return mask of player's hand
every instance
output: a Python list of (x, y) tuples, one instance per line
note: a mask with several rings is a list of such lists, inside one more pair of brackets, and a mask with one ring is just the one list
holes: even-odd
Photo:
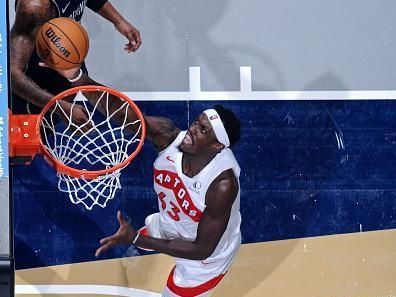
[[(59, 101), (60, 108), (56, 108), (55, 110), (66, 124), (70, 124), (70, 120), (75, 126), (70, 127), (74, 130), (80, 130), (85, 132), (92, 128), (92, 124), (89, 120), (87, 112), (83, 106), (66, 101), (69, 98), (66, 98)], [(81, 65), (77, 65), (76, 67), (69, 69), (61, 69), (49, 67), (49, 66), (42, 62), (39, 62), (39, 66), (47, 68), (51, 68), (57, 71), (61, 75), (67, 79), (72, 79), (78, 76), (80, 69)]]
[(62, 69), (54, 68), (49, 66), (43, 62), (38, 62), (39, 66), (46, 68), (50, 68), (58, 72), (59, 74), (67, 79), (73, 79), (77, 77), (80, 72), (81, 66), (81, 64), (79, 64), (74, 67), (70, 69)]
[(142, 43), (140, 35), (140, 32), (135, 27), (125, 20), (121, 20), (121, 21), (115, 24), (115, 28), (124, 36), (128, 39), (129, 42), (125, 45), (124, 50), (128, 52), (128, 53), (137, 51)]
[(102, 253), (115, 246), (126, 244), (131, 244), (133, 239), (137, 232), (125, 219), (120, 211), (118, 211), (117, 214), (117, 218), (119, 222), (120, 226), (117, 232), (114, 234), (108, 237), (104, 238), (100, 240), (100, 247), (96, 250), (95, 255), (95, 257), (97, 257)]
[(86, 132), (93, 127), (88, 117), (87, 111), (83, 106), (76, 104), (71, 103), (63, 100), (59, 102), (61, 109), (56, 109), (56, 111), (60, 116), (64, 122), (68, 125), (71, 121), (73, 125), (71, 127), (72, 130), (80, 130)]

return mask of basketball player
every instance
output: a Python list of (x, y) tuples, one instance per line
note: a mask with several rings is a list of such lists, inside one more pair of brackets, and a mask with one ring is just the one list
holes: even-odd
[[(55, 17), (68, 17), (80, 22), (86, 6), (114, 24), (115, 28), (129, 40), (124, 49), (128, 52), (132, 52), (137, 51), (141, 44), (140, 32), (122, 17), (109, 1), (105, 0), (16, 0), (16, 8), (15, 21), (11, 29), (10, 39), (11, 49), (11, 57), (10, 61), (12, 92), (13, 91), (11, 109), (14, 114), (25, 114), (30, 113), (35, 114), (39, 113), (44, 105), (57, 94), (71, 87), (70, 82), (55, 71), (51, 69), (37, 66), (40, 60), (35, 50), (35, 40), (38, 30), (43, 23)], [(86, 115), (83, 108), (78, 107), (73, 113), (73, 118), (76, 123), (83, 123), (87, 121)], [(63, 103), (66, 111), (70, 109), (70, 103)], [(82, 67), (86, 71), (85, 66)]]
[(152, 249), (175, 257), (176, 264), (169, 276), (162, 296), (208, 296), (226, 273), (233, 261), (241, 243), (239, 203), (239, 178), (240, 169), (229, 147), (239, 139), (239, 123), (234, 114), (220, 105), (214, 108), (204, 111), (190, 127), (187, 131), (181, 131), (166, 118), (146, 117), (149, 138), (160, 152), (154, 163), (154, 188), (157, 194), (160, 212), (148, 216), (145, 222), (146, 226), (138, 233), (124, 218), (119, 211), (117, 215), (120, 227), (117, 233), (100, 241), (101, 246), (96, 252), (96, 256), (115, 245), (131, 243), (146, 249)]
[[(162, 296), (201, 296), (208, 296), (223, 277), (233, 262), (241, 243), (240, 222), (240, 189), (239, 182), (240, 168), (230, 148), (234, 144), (240, 139), (240, 124), (233, 112), (218, 104), (212, 109), (205, 110), (186, 131), (182, 131), (174, 125), (170, 119), (159, 117), (145, 116), (147, 131), (147, 138), (152, 141), (158, 152), (158, 156), (154, 163), (154, 188), (158, 198), (159, 212), (146, 217), (145, 226), (138, 231), (128, 223), (119, 210), (117, 216), (120, 226), (115, 234), (100, 240), (100, 246), (95, 253), (96, 257), (112, 247), (123, 244), (133, 244), (144, 249), (155, 250), (175, 257), (176, 265), (170, 274)], [(74, 81), (72, 87), (97, 83), (79, 69), (79, 68), (68, 70), (57, 70), (65, 77)], [(129, 118), (131, 122), (136, 118)]]

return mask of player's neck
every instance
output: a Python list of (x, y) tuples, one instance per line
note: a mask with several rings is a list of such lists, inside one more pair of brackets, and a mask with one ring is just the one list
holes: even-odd
[(200, 173), (210, 162), (216, 155), (217, 153), (212, 154), (208, 155), (194, 155), (183, 152), (182, 163), (182, 170), (184, 174), (190, 177), (193, 177)]

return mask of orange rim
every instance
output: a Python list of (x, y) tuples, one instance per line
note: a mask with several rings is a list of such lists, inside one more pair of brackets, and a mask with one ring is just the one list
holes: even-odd
[[(100, 176), (113, 172), (126, 166), (137, 156), (143, 146), (146, 135), (146, 127), (143, 114), (135, 103), (131, 99), (121, 92), (105, 86), (93, 85), (88, 85), (71, 88), (57, 95), (47, 103), (40, 113), (36, 128), (40, 136), (39, 138), (40, 144), (40, 153), (42, 153), (46, 161), (59, 172), (71, 176), (78, 178), (90, 179), (94, 179)], [(43, 117), (56, 102), (70, 95), (77, 93), (79, 91), (104, 91), (117, 96), (128, 103), (131, 106), (141, 122), (141, 140), (136, 148), (128, 158), (121, 163), (114, 166), (108, 169), (89, 171), (91, 170), (81, 170), (70, 167), (64, 164), (52, 156), (52, 155), (46, 148), (41, 138), (40, 128)]]

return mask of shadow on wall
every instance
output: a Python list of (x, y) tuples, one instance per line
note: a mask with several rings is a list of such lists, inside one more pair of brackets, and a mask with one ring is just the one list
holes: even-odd
[[(188, 66), (200, 66), (202, 73), (202, 88), (208, 91), (238, 91), (240, 82), (239, 71), (239, 66), (253, 65), (254, 77), (254, 88), (262, 90), (283, 90), (286, 84), (279, 68), (273, 59), (261, 51), (239, 41), (236, 36), (234, 43), (223, 42), (224, 39), (214, 36), (213, 31), (227, 10), (230, 3), (224, 0), (213, 2), (207, 0), (197, 2), (172, 0), (161, 4), (160, 10), (154, 2), (128, 3), (117, 3), (117, 6), (127, 19), (133, 23), (140, 29), (143, 42), (138, 52), (131, 54), (125, 54), (121, 47), (125, 42), (122, 36), (113, 30), (112, 26), (90, 13), (84, 16), (83, 24), (88, 28), (92, 46), (87, 61), (88, 68), (96, 79), (110, 86), (123, 91), (135, 92), (166, 91), (188, 91), (189, 86), (188, 75)], [(103, 60), (103, 56), (113, 63), (98, 62)], [(196, 12), (205, 10), (205, 14)], [(103, 71), (103, 65), (106, 65), (106, 71)], [(109, 41), (113, 46), (109, 49)]]
[[(236, 35), (234, 39), (236, 41), (232, 43), (223, 43), (224, 38), (216, 38), (213, 32), (227, 10), (229, 5), (228, 1), (223, 0), (214, 2), (206, 0), (204, 1), (191, 2), (185, 7), (186, 11), (184, 19), (177, 16), (180, 12), (168, 6), (164, 13), (173, 22), (175, 30), (175, 34), (181, 38), (185, 36), (187, 52), (187, 66), (201, 66), (201, 70), (204, 74), (202, 77), (202, 86), (205, 91), (240, 91), (240, 83), (239, 70), (240, 66), (253, 65), (255, 70), (262, 71), (260, 77), (253, 77), (260, 90), (269, 90), (282, 89), (285, 83), (280, 70), (272, 58), (255, 48), (242, 43)], [(205, 14), (198, 14), (197, 11), (205, 11)]]

